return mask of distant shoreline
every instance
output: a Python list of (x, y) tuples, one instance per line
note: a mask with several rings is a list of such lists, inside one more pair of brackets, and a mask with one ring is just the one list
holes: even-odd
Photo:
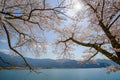
[[(0, 70), (31, 70), (29, 68), (21, 67), (0, 67)], [(33, 68), (33, 70), (39, 70), (43, 68), (41, 68)]]
[[(31, 70), (29, 68), (21, 67), (0, 67), (0, 70)], [(91, 68), (33, 68), (33, 70), (38, 70), (51, 69), (93, 69)], [(100, 67), (103, 68), (107, 68), (105, 67)]]
[(0, 70), (24, 70), (28, 68), (15, 67), (0, 67)]

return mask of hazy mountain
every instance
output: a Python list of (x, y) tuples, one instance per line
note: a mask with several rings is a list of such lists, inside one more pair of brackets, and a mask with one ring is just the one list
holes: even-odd
[[(92, 61), (88, 61), (84, 63), (79, 62), (79, 61), (67, 59), (68, 60), (59, 60), (45, 59), (36, 59), (26, 58), (26, 59), (32, 67), (39, 68), (98, 68), (105, 67), (111, 65), (117, 65), (113, 62), (108, 60), (103, 60), (99, 59), (95, 61), (98, 63), (96, 63)], [(0, 66), (3, 67), (24, 67), (25, 65), (25, 64), (21, 57), (17, 56), (12, 57), (12, 56), (5, 54), (1, 52), (0, 53), (0, 58), (5, 59), (3, 60), (7, 62), (6, 63), (2, 63), (4, 62), (0, 59)], [(10, 64), (7, 64), (8, 61)]]

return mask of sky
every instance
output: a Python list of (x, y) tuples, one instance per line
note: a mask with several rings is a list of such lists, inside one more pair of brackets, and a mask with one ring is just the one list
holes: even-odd
[[(32, 58), (44, 59), (43, 58), (57, 59), (62, 58), (57, 56), (59, 55), (53, 54), (52, 49), (53, 51), (53, 46), (52, 48), (50, 44), (47, 49), (47, 53), (36, 57), (37, 56), (34, 56), (31, 54), (26, 53), (24, 56)], [(77, 0), (73, 0), (73, 4), (74, 4), (71, 9), (68, 10), (66, 14), (72, 17), (73, 16), (77, 14), (80, 10), (84, 8), (83, 3), (81, 3)], [(73, 51), (74, 55), (74, 57), (70, 59), (74, 59), (79, 60), (83, 58), (81, 56), (82, 54), (86, 48), (87, 47), (80, 46), (75, 47), (75, 50)], [(0, 52), (5, 52), (3, 53), (9, 54), (10, 53), (9, 50), (7, 43), (7, 42), (6, 38), (0, 38)], [(51, 43), (51, 41), (52, 43), (55, 37), (56, 36), (54, 32), (51, 31), (46, 33), (45, 34), (47, 41)], [(56, 0), (49, 0), (49, 1), (52, 5), (53, 6), (57, 5), (56, 2)], [(83, 23), (83, 25), (86, 25), (87, 24), (85, 20)], [(68, 0), (68, 3), (65, 4), (68, 4), (69, 2), (71, 0)]]

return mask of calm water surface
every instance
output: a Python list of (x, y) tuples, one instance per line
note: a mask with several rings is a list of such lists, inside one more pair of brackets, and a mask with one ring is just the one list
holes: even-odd
[(106, 73), (106, 69), (102, 68), (95, 68), (93, 69), (50, 69), (40, 70), (40, 72), (43, 72), (38, 74), (34, 72), (30, 72), (29, 70), (1, 70), (0, 73), (0, 80), (120, 80), (120, 71), (108, 74)]

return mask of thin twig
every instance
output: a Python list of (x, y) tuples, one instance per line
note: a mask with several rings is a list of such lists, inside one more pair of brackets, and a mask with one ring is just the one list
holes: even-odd
[(111, 26), (117, 21), (120, 16), (120, 14), (113, 20), (115, 21), (112, 21), (112, 22), (108, 27), (109, 30)]

